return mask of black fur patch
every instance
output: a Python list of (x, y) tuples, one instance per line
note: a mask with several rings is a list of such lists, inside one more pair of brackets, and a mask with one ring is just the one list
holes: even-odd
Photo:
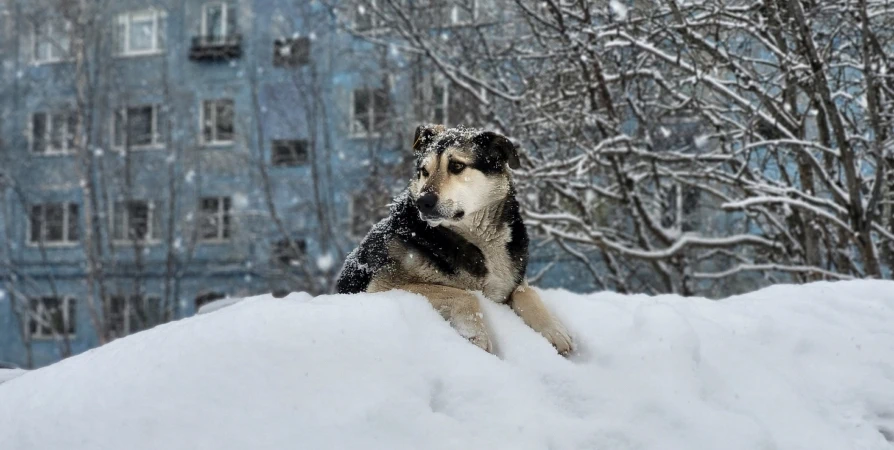
[(409, 248), (417, 251), (420, 257), (425, 259), (446, 275), (454, 275), (463, 271), (477, 277), (483, 277), (488, 274), (484, 256), (480, 249), (456, 233), (444, 227), (432, 227), (420, 218), (418, 210), (406, 192), (396, 198), (391, 208), (391, 214), (376, 225), (346, 260), (336, 284), (338, 293), (358, 293), (366, 290), (374, 275), (383, 268), (394, 263), (388, 255), (388, 243), (392, 239), (398, 239)]
[(520, 213), (520, 207), (515, 197), (514, 187), (510, 192), (507, 198), (507, 203), (504, 209), (502, 220), (510, 226), (511, 241), (507, 243), (507, 250), (510, 257), (514, 264), (515, 270), (515, 280), (517, 284), (521, 284), (524, 280), (528, 258), (528, 250), (529, 240), (523, 220)]
[(476, 277), (483, 277), (487, 275), (487, 270), (484, 256), (480, 249), (455, 232), (444, 227), (431, 227), (420, 218), (418, 210), (408, 195), (404, 201), (396, 204), (393, 213), (396, 220), (395, 235), (408, 247), (416, 250), (444, 274), (454, 275), (462, 271), (467, 272)]

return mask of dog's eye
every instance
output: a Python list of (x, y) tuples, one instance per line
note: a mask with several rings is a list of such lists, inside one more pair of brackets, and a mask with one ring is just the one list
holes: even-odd
[(465, 164), (455, 161), (454, 161), (449, 164), (448, 168), (450, 172), (454, 174), (458, 174), (462, 172), (466, 166)]
[(419, 173), (424, 177), (428, 177), (429, 175), (429, 173), (426, 168), (422, 167), (419, 168)]

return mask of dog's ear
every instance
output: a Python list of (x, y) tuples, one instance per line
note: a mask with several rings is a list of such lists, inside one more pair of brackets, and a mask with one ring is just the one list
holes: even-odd
[(414, 153), (419, 154), (432, 143), (435, 137), (446, 129), (443, 125), (424, 124), (417, 127), (415, 134), (412, 148), (413, 148)]
[(518, 169), (520, 165), (517, 148), (509, 139), (502, 135), (490, 131), (486, 131), (479, 134), (473, 139), (476, 145), (483, 150), (487, 158), (496, 158), (502, 163), (508, 163), (509, 167), (513, 169)]

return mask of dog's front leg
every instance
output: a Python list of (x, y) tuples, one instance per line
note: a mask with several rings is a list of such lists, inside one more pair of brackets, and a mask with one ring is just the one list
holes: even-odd
[(492, 352), (492, 345), (483, 318), (478, 300), (471, 292), (460, 289), (445, 286), (429, 284), (409, 284), (398, 286), (397, 288), (422, 295), (427, 298), (434, 308), (465, 338), (486, 351)]
[(530, 327), (545, 337), (556, 349), (561, 355), (566, 356), (573, 350), (572, 340), (564, 326), (549, 312), (536, 291), (524, 282), (511, 295), (510, 299), (511, 307), (522, 320)]

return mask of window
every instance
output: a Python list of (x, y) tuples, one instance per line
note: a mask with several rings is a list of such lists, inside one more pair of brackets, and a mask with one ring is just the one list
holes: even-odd
[(234, 101), (229, 99), (214, 100), (204, 101), (202, 109), (202, 136), (204, 144), (231, 144), (234, 138)]
[(47, 297), (35, 298), (30, 299), (29, 333), (31, 338), (38, 339), (48, 339), (60, 335), (66, 335), (70, 338), (76, 334), (76, 300), (72, 298), (48, 296)]
[(113, 240), (119, 242), (146, 242), (155, 241), (160, 238), (161, 224), (160, 218), (156, 211), (155, 203), (141, 200), (133, 200), (135, 201), (115, 202), (113, 210), (112, 233)]
[(272, 143), (272, 164), (275, 166), (283, 166), (292, 167), (307, 164), (308, 160), (308, 142), (304, 140), (274, 140)]
[(274, 263), (283, 266), (297, 266), (303, 261), (306, 255), (307, 247), (307, 242), (303, 239), (296, 239), (291, 241), (291, 245), (288, 240), (283, 239), (274, 243), (272, 250), (272, 258)]
[(61, 61), (67, 57), (71, 49), (70, 30), (70, 23), (61, 21), (56, 21), (39, 24), (35, 24), (33, 28), (33, 37), (32, 60), (36, 63), (48, 63)]
[(230, 238), (231, 234), (231, 199), (228, 197), (213, 197), (209, 198), (202, 198), (200, 202), (201, 221), (200, 224), (200, 238), (205, 241), (226, 240)]
[(311, 42), (308, 37), (295, 37), (291, 38), (275, 39), (274, 46), (273, 65), (279, 67), (294, 67), (308, 64), (310, 60), (310, 48)]
[(227, 42), (227, 37), (237, 35), (238, 29), (236, 6), (232, 4), (220, 3), (209, 3), (203, 5), (202, 28), (202, 33), (204, 41), (210, 44)]
[(451, 15), (450, 19), (453, 24), (466, 24), (474, 22), (478, 17), (478, 0), (457, 0), (451, 9)]
[(119, 109), (114, 112), (112, 131), (113, 146), (118, 148), (131, 147), (144, 147), (159, 146), (163, 144), (163, 137), (160, 130), (163, 118), (159, 105), (141, 105), (143, 106), (128, 107)]
[(127, 13), (118, 15), (116, 33), (117, 53), (126, 56), (152, 54), (161, 52), (164, 48), (164, 34), (166, 30), (166, 15), (163, 11), (151, 10)]
[(387, 88), (364, 88), (353, 91), (352, 99), (351, 134), (355, 136), (376, 136), (386, 125), (390, 108), (390, 96)]
[(121, 337), (144, 330), (169, 321), (171, 316), (170, 312), (162, 303), (159, 297), (135, 295), (128, 296), (122, 295), (117, 295), (109, 297), (109, 316), (107, 322), (111, 336)]
[(449, 108), (449, 96), (446, 84), (442, 82), (433, 82), (431, 86), (429, 99), (425, 103), (429, 105), (429, 112), (427, 115), (430, 122), (437, 124), (447, 124), (449, 118), (448, 114)]
[(29, 221), (29, 243), (34, 245), (41, 244), (70, 245), (79, 242), (79, 205), (71, 203), (48, 203), (31, 206)]
[(73, 153), (75, 151), (74, 138), (77, 126), (77, 116), (70, 112), (57, 112), (51, 113), (41, 112), (32, 114), (30, 126), (31, 144), (32, 152), (45, 155)]

